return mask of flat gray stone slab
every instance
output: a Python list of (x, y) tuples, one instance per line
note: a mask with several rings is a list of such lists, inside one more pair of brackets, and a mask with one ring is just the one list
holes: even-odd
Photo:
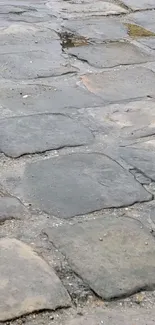
[(84, 19), (67, 20), (63, 22), (62, 27), (69, 31), (73, 33), (84, 37), (88, 39), (100, 41), (112, 40), (116, 40), (125, 38), (127, 35), (127, 30), (125, 26), (120, 22), (116, 20), (106, 17), (107, 18), (103, 17), (102, 18), (99, 17), (95, 18), (91, 18), (83, 20)]
[(14, 219), (24, 219), (25, 215), (25, 214), (29, 213), (25, 210), (27, 209), (21, 204), (19, 200), (13, 197), (0, 197), (0, 222), (4, 222), (5, 220)]
[(149, 100), (141, 100), (133, 101), (125, 103), (118, 103), (96, 108), (88, 108), (81, 111), (81, 113), (90, 121), (90, 125), (96, 125), (96, 130), (100, 130), (103, 133), (106, 129), (106, 134), (113, 136), (115, 138), (119, 138), (121, 142), (122, 140), (127, 139), (131, 142), (138, 140), (151, 135), (155, 130), (154, 122), (155, 118), (155, 100), (147, 99)]
[[(1, 47), (0, 52), (0, 64), (2, 67), (0, 71), (0, 77), (7, 79), (26, 79), (43, 78), (48, 77), (57, 76), (71, 72), (76, 72), (76, 69), (70, 66), (66, 60), (62, 55), (60, 43), (58, 40), (54, 40), (50, 45), (41, 47), (37, 44), (32, 46), (30, 49), (26, 46), (5, 46)], [(24, 62), (24, 64), (21, 63)]]
[(148, 30), (153, 32), (154, 34), (155, 32), (155, 11), (153, 10), (149, 11), (145, 11), (132, 13), (126, 16), (124, 20), (127, 21), (132, 22), (143, 27)]
[(16, 117), (5, 119), (0, 119), (0, 152), (2, 152), (8, 156), (13, 157), (18, 157), (24, 154), (30, 154), (35, 153), (44, 152), (48, 150), (58, 149), (64, 147), (69, 147), (81, 145), (85, 145), (89, 143), (93, 142), (94, 138), (91, 132), (79, 122), (72, 119), (62, 114), (42, 114), (38, 115), (34, 115), (21, 117)]
[(64, 324), (67, 325), (96, 325), (100, 324), (109, 325), (109, 324), (114, 325), (132, 325), (130, 324), (139, 325), (154, 325), (155, 319), (154, 312), (153, 308), (152, 310), (150, 309), (149, 311), (141, 308), (141, 309), (137, 311), (133, 311), (132, 308), (124, 308), (126, 309), (122, 311), (114, 310), (107, 311), (106, 309), (98, 310), (94, 313), (88, 314), (82, 317), (78, 317), (69, 321), (69, 320)]
[[(153, 139), (147, 139), (146, 137), (146, 142), (139, 143), (132, 146), (125, 147), (120, 149), (120, 153), (121, 157), (133, 167), (140, 171), (146, 176), (150, 178), (151, 180), (155, 181), (155, 153), (154, 149), (155, 143), (155, 137), (151, 138)], [(144, 140), (145, 142), (145, 138), (144, 136)]]
[(0, 259), (0, 321), (10, 320), (32, 312), (47, 309), (54, 310), (59, 307), (69, 306), (70, 300), (68, 293), (54, 272), (45, 261), (38, 256), (29, 246), (15, 239), (3, 238), (0, 241), (0, 248), (1, 252)]
[(72, 225), (65, 225), (55, 228), (49, 228), (45, 231), (49, 239), (65, 256), (71, 267), (90, 287), (97, 295), (107, 300), (127, 296), (144, 289), (154, 289), (155, 285), (155, 240), (152, 235), (143, 228), (141, 230), (141, 223), (129, 218), (103, 217), (102, 218)]
[(76, 85), (75, 81), (71, 79), (70, 80), (66, 80), (59, 82), (52, 81), (51, 86), (44, 86), (45, 80), (42, 85), (31, 85), (17, 84), (11, 83), (8, 85), (4, 83), (0, 83), (0, 118), (5, 117), (13, 116), (30, 115), (36, 113), (54, 113), (70, 111), (71, 113), (74, 108), (77, 109), (87, 107), (94, 107), (102, 105), (105, 102), (100, 98), (91, 93), (86, 89), (83, 88)]
[(120, 65), (129, 64), (143, 63), (149, 61), (154, 61), (155, 57), (148, 54), (141, 50), (137, 47), (131, 44), (123, 42), (116, 42), (112, 43), (99, 45), (90, 45), (78, 47), (71, 48), (67, 50), (67, 53), (87, 62), (91, 65), (95, 67), (102, 68), (111, 67), (115, 67)]
[(155, 50), (155, 37), (144, 37), (146, 38), (142, 38), (138, 39), (138, 41), (146, 46), (147, 46), (152, 49)]
[(94, 16), (104, 16), (112, 14), (115, 14), (126, 13), (126, 10), (122, 7), (120, 6), (107, 1), (96, 1), (95, 3), (92, 1), (88, 2), (86, 1), (82, 3), (69, 2), (57, 1), (56, 1), (51, 0), (47, 2), (47, 6), (49, 9), (49, 14), (50, 12), (54, 15), (60, 16), (60, 17), (69, 19), (70, 18), (82, 18)]
[(89, 74), (82, 76), (82, 80), (84, 85), (86, 86), (88, 90), (102, 97), (105, 101), (109, 102), (113, 102), (121, 100), (131, 99), (149, 96), (154, 96), (155, 92), (155, 74), (151, 71), (141, 67), (134, 67), (126, 68), (122, 68), (111, 71), (107, 71), (102, 73), (94, 74)]
[(20, 179), (8, 176), (7, 185), (11, 187), (12, 192), (26, 202), (31, 203), (34, 207), (53, 215), (65, 218), (80, 215), (104, 208), (126, 206), (130, 205), (136, 202), (150, 200), (152, 197), (139, 183), (135, 181), (133, 176), (110, 158), (100, 154), (82, 154), (72, 154), (60, 157), (54, 157), (49, 159), (27, 164), (24, 173)]
[(132, 9), (134, 10), (147, 9), (155, 9), (155, 1), (153, 0), (135, 0), (137, 1), (133, 0), (123, 0), (122, 2), (127, 6)]

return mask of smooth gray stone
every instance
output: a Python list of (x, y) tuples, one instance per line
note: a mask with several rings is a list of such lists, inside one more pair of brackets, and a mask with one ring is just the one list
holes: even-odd
[(71, 217), (78, 215), (82, 215), (87, 213), (105, 208), (127, 206), (136, 202), (147, 201), (151, 199), (152, 195), (145, 190), (134, 178), (128, 171), (123, 169), (121, 166), (111, 159), (101, 154), (78, 153), (48, 159), (26, 164), (25, 169), (22, 173), (21, 177), (16, 179), (14, 175), (6, 177), (8, 188), (11, 188), (12, 192), (26, 202), (31, 203), (34, 207), (53, 215), (64, 218)]
[(154, 96), (155, 92), (155, 74), (151, 71), (147, 69), (140, 67), (134, 67), (126, 68), (122, 67), (122, 68), (111, 71), (107, 71), (100, 73), (91, 74), (87, 74), (81, 77), (83, 83), (87, 88), (91, 92), (102, 97), (104, 101), (111, 102), (118, 102), (116, 101), (131, 99), (149, 96)]
[(65, 147), (72, 147), (80, 145), (85, 145), (94, 141), (92, 133), (85, 127), (80, 123), (62, 114), (41, 114), (39, 115), (35, 115), (20, 117), (16, 117), (5, 119), (0, 119), (0, 152), (2, 152), (6, 155), (12, 157), (18, 157), (25, 154), (30, 154), (42, 152), (49, 150), (57, 149)]
[(127, 6), (132, 9), (134, 10), (147, 9), (155, 9), (155, 1), (153, 0), (123, 0), (122, 2)]
[(155, 10), (150, 10), (152, 11), (145, 11), (132, 13), (128, 15), (124, 18), (124, 21), (132, 22), (143, 27), (148, 30), (153, 32), (154, 34), (155, 32)]
[(138, 42), (139, 42), (145, 45), (146, 46), (147, 46), (152, 49), (155, 50), (155, 37), (146, 37), (142, 38), (138, 38)]
[(144, 289), (153, 290), (155, 286), (155, 239), (145, 228), (141, 228), (141, 223), (131, 218), (120, 217), (118, 218), (103, 216), (94, 220), (89, 220), (81, 223), (62, 225), (58, 227), (48, 228), (45, 231), (49, 239), (65, 256), (73, 271), (81, 277), (90, 287), (96, 294), (104, 299), (109, 300), (115, 298), (119, 298), (130, 295)]
[(83, 20), (84, 19), (67, 20), (62, 23), (62, 27), (76, 35), (79, 35), (85, 37), (86, 39), (90, 39), (99, 41), (112, 40), (116, 40), (125, 38), (127, 35), (127, 29), (122, 23), (117, 20), (112, 19), (108, 17), (101, 17), (103, 18), (97, 17), (99, 18), (91, 18)]
[(4, 222), (5, 220), (14, 219), (24, 219), (25, 215), (28, 214), (25, 207), (21, 204), (19, 200), (13, 197), (0, 197), (0, 222)]
[(144, 63), (150, 61), (154, 61), (155, 57), (141, 50), (137, 47), (131, 44), (123, 42), (115, 42), (113, 43), (97, 45), (90, 45), (71, 48), (67, 50), (67, 53), (87, 62), (91, 65), (98, 68), (102, 68), (115, 67), (121, 65), (133, 64), (140, 63)]
[(70, 305), (70, 298), (66, 290), (57, 276), (47, 263), (34, 252), (31, 247), (13, 238), (0, 238), (0, 252), (1, 250), (0, 259), (0, 321), (5, 321), (13, 319), (29, 313), (47, 309), (54, 310), (60, 307), (66, 307)]

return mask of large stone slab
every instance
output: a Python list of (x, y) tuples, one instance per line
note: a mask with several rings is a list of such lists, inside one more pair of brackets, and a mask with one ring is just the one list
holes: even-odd
[(105, 309), (97, 309), (95, 313), (89, 313), (85, 315), (82, 317), (78, 317), (66, 322), (65, 325), (96, 325), (100, 324), (109, 325), (109, 324), (114, 325), (132, 325), (130, 324), (139, 325), (154, 325), (155, 319), (154, 312), (153, 308), (148, 310), (140, 308), (142, 309), (135, 311), (131, 309), (133, 308), (125, 308), (125, 310), (111, 310), (109, 311)]
[(147, 9), (155, 9), (155, 4), (154, 0), (135, 0), (137, 1), (133, 0), (123, 0), (122, 2), (127, 6), (132, 9), (134, 10)]
[(38, 256), (29, 246), (15, 239), (1, 238), (0, 241), (0, 248), (1, 252), (0, 257), (0, 321), (5, 321), (36, 311), (47, 309), (54, 310), (59, 307), (64, 307), (69, 306), (70, 302), (69, 295), (54, 272), (45, 261)]
[[(62, 55), (61, 50), (60, 42), (58, 40), (54, 40), (51, 44), (41, 47), (37, 44), (33, 45), (30, 49), (25, 46), (8, 46), (8, 45), (1, 47), (0, 52), (0, 63), (2, 67), (0, 71), (0, 77), (8, 79), (33, 79), (49, 77), (65, 74), (72, 72), (76, 72), (76, 69), (71, 67)], [(24, 62), (24, 64), (21, 63)]]
[(116, 101), (149, 96), (154, 96), (155, 90), (155, 75), (153, 72), (141, 67), (134, 67), (127, 68), (123, 68), (112, 70), (114, 71), (108, 71), (101, 73), (83, 75), (81, 79), (88, 90), (102, 97), (105, 101), (110, 102), (114, 102)]
[(62, 27), (71, 32), (74, 34), (77, 34), (91, 40), (103, 41), (110, 40), (116, 40), (125, 38), (127, 35), (127, 29), (122, 23), (117, 20), (112, 19), (107, 17), (101, 17), (103, 18), (98, 17), (96, 18), (91, 18), (83, 20), (84, 19), (67, 20), (62, 23)]
[(155, 57), (148, 54), (137, 47), (131, 44), (123, 42), (113, 42), (113, 43), (98, 45), (90, 45), (78, 47), (71, 48), (67, 50), (67, 53), (87, 62), (91, 65), (98, 68), (115, 67), (115, 66), (131, 64), (142, 63), (149, 61), (154, 61)]
[(25, 207), (23, 206), (19, 200), (13, 197), (9, 197), (5, 196), (6, 197), (0, 197), (0, 222), (4, 222), (5, 220), (14, 219), (23, 219), (28, 212), (27, 212)]
[(91, 132), (79, 122), (72, 119), (62, 114), (41, 114), (39, 115), (34, 115), (22, 117), (16, 117), (5, 119), (0, 119), (0, 151), (11, 157), (18, 157), (24, 154), (29, 154), (43, 152), (50, 150), (81, 145), (84, 145), (93, 142), (93, 136)]
[(120, 217), (118, 218), (101, 216), (103, 217), (95, 220), (90, 220), (86, 222), (61, 226), (56, 228), (50, 228), (45, 231), (49, 239), (65, 256), (73, 270), (83, 279), (98, 296), (108, 300), (130, 295), (138, 291), (145, 289), (153, 289), (155, 286), (155, 239), (145, 229), (141, 227), (141, 223), (132, 219)]
[(31, 203), (34, 207), (56, 216), (65, 218), (80, 215), (104, 208), (130, 205), (136, 202), (150, 200), (152, 197), (139, 183), (135, 181), (133, 176), (129, 172), (125, 170), (118, 164), (111, 159), (101, 154), (78, 153), (64, 156), (56, 157), (49, 159), (27, 164), (19, 179), (19, 175), (10, 177), (10, 174), (5, 176), (8, 188), (22, 200), (26, 202)]
[(142, 26), (146, 29), (152, 31), (154, 34), (155, 32), (155, 11), (153, 10), (149, 11), (145, 11), (132, 13), (128, 15), (125, 17), (125, 21), (127, 21), (135, 23), (138, 25)]
[(106, 1), (101, 1), (99, 0), (94, 3), (93, 1), (88, 2), (88, 1), (81, 2), (75, 1), (70, 2), (58, 1), (51, 1), (51, 0), (47, 2), (47, 6), (53, 15), (56, 15), (66, 19), (73, 18), (84, 18), (94, 16), (104, 16), (112, 14), (116, 14), (125, 13), (126, 11), (124, 8), (116, 4)]
[(47, 82), (47, 87), (45, 81), (43, 81), (43, 85), (38, 83), (33, 85), (21, 84), (22, 83), (17, 84), (13, 83), (5, 84), (4, 82), (0, 82), (0, 118), (9, 116), (13, 116), (30, 115), (36, 113), (56, 113), (60, 112), (65, 113), (63, 112), (67, 110), (71, 112), (74, 108), (77, 109), (87, 107), (94, 107), (102, 105), (104, 103), (103, 99), (96, 96), (91, 93), (86, 89), (79, 87), (71, 77), (68, 81), (67, 77), (64, 81), (52, 81), (49, 86)]
[[(133, 167), (140, 171), (152, 180), (155, 181), (155, 138), (154, 136), (150, 139), (144, 136), (144, 142), (129, 146), (122, 148), (120, 148), (120, 153), (121, 157)], [(155, 130), (154, 129), (153, 135), (155, 134)]]

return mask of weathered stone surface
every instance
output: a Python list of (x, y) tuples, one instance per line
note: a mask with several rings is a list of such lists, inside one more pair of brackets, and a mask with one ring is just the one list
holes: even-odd
[(46, 230), (49, 239), (66, 257), (73, 270), (87, 283), (95, 293), (104, 299), (109, 299), (121, 297), (125, 295), (129, 295), (144, 288), (149, 289), (153, 289), (155, 286), (155, 278), (154, 274), (155, 270), (155, 240), (145, 229), (141, 229), (141, 223), (129, 218), (124, 218), (104, 217), (102, 218), (72, 225), (65, 225), (57, 228), (53, 227)]
[(102, 73), (94, 74), (89, 74), (82, 76), (82, 80), (84, 85), (86, 86), (88, 90), (102, 97), (105, 101), (112, 102), (134, 98), (150, 96), (154, 96), (155, 90), (155, 75), (153, 72), (141, 67), (134, 67), (126, 68), (122, 68), (111, 71), (107, 71)]
[(134, 10), (147, 9), (155, 9), (155, 4), (154, 0), (135, 0), (137, 1), (133, 0), (123, 0), (122, 2), (130, 8)]
[(71, 32), (74, 34), (77, 34), (84, 37), (88, 39), (100, 41), (111, 40), (116, 40), (125, 38), (127, 35), (127, 30), (125, 26), (120, 22), (116, 20), (106, 17), (107, 18), (103, 17), (102, 18), (98, 17), (96, 18), (91, 18), (83, 20), (84, 19), (67, 20), (63, 22), (62, 27)]
[(43, 85), (39, 84), (35, 85), (17, 84), (11, 83), (8, 85), (0, 82), (0, 118), (2, 117), (22, 115), (28, 115), (36, 113), (55, 113), (60, 112), (64, 113), (65, 110), (72, 111), (75, 107), (75, 109), (87, 107), (93, 107), (102, 105), (104, 101), (98, 97), (92, 94), (86, 89), (84, 89), (75, 84), (75, 80), (69, 79), (71, 80), (66, 79), (63, 81), (55, 81), (51, 82), (51, 85), (46, 84), (44, 80)]
[(43, 152), (47, 150), (58, 149), (63, 147), (83, 145), (93, 142), (93, 136), (91, 132), (79, 122), (72, 119), (62, 114), (41, 114), (39, 115), (35, 115), (20, 117), (16, 117), (5, 119), (0, 119), (0, 152), (4, 153), (8, 156), (14, 157), (18, 157), (24, 154), (30, 154), (34, 153)]
[(136, 311), (132, 310), (132, 308), (126, 308), (124, 311), (114, 310), (107, 311), (106, 309), (98, 310), (94, 313), (88, 314), (82, 317), (78, 317), (69, 321), (66, 322), (65, 325), (96, 325), (100, 324), (109, 325), (109, 324), (114, 325), (132, 325), (130, 324), (139, 325), (154, 325), (155, 320), (154, 311), (153, 309), (147, 310), (141, 308), (140, 310)]
[[(29, 49), (25, 46), (20, 46), (13, 47), (9, 46), (3, 46), (0, 50), (0, 63), (2, 67), (0, 71), (0, 77), (8, 79), (25, 79), (42, 78), (55, 76), (69, 73), (70, 72), (76, 72), (76, 69), (67, 64), (67, 62), (61, 54), (61, 48), (60, 43), (57, 39), (49, 45), (44, 45), (44, 49), (38, 45), (34, 45)], [(25, 64), (21, 64), (22, 61)]]
[(117, 14), (124, 13), (127, 11), (122, 7), (120, 7), (120, 6), (107, 1), (101, 1), (99, 0), (94, 3), (93, 1), (87, 2), (87, 1), (80, 3), (77, 1), (70, 2), (56, 1), (51, 1), (51, 0), (47, 2), (47, 6), (53, 15), (55, 15), (60, 16), (60, 17), (69, 19), (70, 18), (77, 18), (82, 17), (82, 18), (94, 16), (105, 16), (111, 14)]
[(16, 178), (8, 176), (7, 185), (10, 186), (13, 193), (25, 201), (32, 204), (33, 206), (53, 215), (60, 217), (71, 217), (77, 215), (81, 215), (92, 211), (99, 210), (103, 208), (124, 206), (132, 204), (139, 201), (146, 201), (151, 199), (152, 197), (139, 183), (135, 181), (133, 176), (125, 170), (118, 164), (111, 159), (101, 154), (77, 154), (72, 154), (60, 157), (54, 157), (50, 159), (39, 161), (35, 163), (26, 164), (24, 175)]
[(0, 197), (0, 222), (4, 222), (5, 220), (12, 219), (23, 219), (26, 213), (27, 213), (25, 208), (24, 207), (20, 202), (19, 200), (13, 197)]
[(155, 57), (148, 54), (131, 44), (123, 42), (116, 42), (112, 43), (99, 45), (90, 45), (72, 48), (68, 49), (67, 52), (68, 53), (76, 57), (81, 60), (83, 60), (87, 62), (91, 65), (99, 68), (114, 67), (120, 65), (142, 63), (149, 61), (154, 61)]
[[(124, 148), (120, 148), (120, 153), (121, 157), (133, 167), (136, 168), (143, 173), (152, 180), (155, 181), (155, 149), (155, 137), (152, 138), (145, 141), (145, 135), (144, 138), (144, 142), (136, 144), (132, 146), (129, 146)], [(154, 135), (155, 134), (155, 130), (154, 129), (153, 134)]]
[(110, 135), (114, 138), (119, 138), (121, 142), (122, 140), (127, 139), (131, 141), (134, 140), (138, 140), (147, 136), (152, 135), (153, 132), (155, 132), (154, 122), (155, 118), (155, 101), (151, 99), (146, 100), (141, 100), (133, 101), (125, 103), (118, 103), (96, 108), (88, 108), (80, 111), (84, 116), (89, 119), (91, 125), (96, 125), (96, 129), (104, 133), (106, 129), (106, 134)]
[(146, 46), (148, 46), (150, 48), (155, 50), (155, 37), (147, 37), (145, 38), (146, 37), (138, 39), (138, 41)]
[(45, 261), (38, 256), (29, 246), (15, 239), (2, 238), (0, 241), (0, 248), (1, 252), (0, 257), (0, 321), (4, 321), (12, 319), (34, 311), (37, 311), (45, 309), (49, 309), (54, 310), (59, 307), (68, 306), (70, 303), (69, 295), (54, 272)]
[(144, 11), (140, 12), (132, 13), (126, 16), (125, 19), (126, 20), (130, 22), (136, 23), (138, 25), (142, 26), (148, 30), (155, 32), (155, 11), (153, 10), (149, 11)]

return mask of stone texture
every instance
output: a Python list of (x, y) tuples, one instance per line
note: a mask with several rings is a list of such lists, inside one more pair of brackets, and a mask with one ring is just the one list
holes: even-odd
[(0, 321), (5, 321), (36, 311), (47, 309), (54, 310), (59, 307), (68, 306), (70, 303), (69, 295), (54, 272), (45, 261), (38, 256), (29, 246), (15, 239), (1, 238), (0, 241), (0, 251), (1, 249), (0, 259)]
[(36, 208), (56, 216), (65, 218), (80, 215), (104, 208), (115, 207), (130, 205), (136, 202), (150, 200), (152, 197), (139, 183), (134, 180), (134, 177), (113, 160), (101, 154), (78, 153), (64, 156), (56, 157), (49, 159), (27, 164), (20, 178), (14, 175), (6, 177), (8, 189), (11, 188), (11, 191), (22, 200), (31, 204)]
[(101, 1), (99, 0), (94, 3), (93, 1), (87, 2), (89, 1), (85, 1), (81, 3), (77, 1), (68, 2), (58, 1), (50, 1), (52, 0), (48, 1), (47, 6), (49, 8), (49, 12), (51, 11), (52, 14), (62, 18), (68, 18), (66, 19), (73, 18), (84, 18), (94, 16), (104, 16), (112, 14), (116, 14), (125, 13), (126, 11), (124, 8), (116, 4), (106, 1)]
[(152, 49), (155, 50), (155, 37), (148, 37), (146, 38), (142, 38), (138, 39), (138, 41), (146, 46), (147, 46)]
[(133, 0), (123, 0), (122, 2), (127, 6), (132, 9), (134, 10), (147, 9), (155, 9), (155, 4), (154, 0), (135, 0), (137, 1)]
[(5, 119), (0, 119), (0, 151), (11, 157), (18, 157), (24, 154), (31, 154), (35, 153), (44, 152), (48, 150), (58, 149), (64, 147), (69, 147), (87, 144), (93, 142), (93, 136), (91, 132), (79, 122), (72, 119), (62, 114), (42, 114), (38, 115), (34, 115), (22, 117), (16, 117)]
[(101, 218), (81, 223), (50, 228), (45, 231), (50, 241), (64, 254), (72, 268), (90, 287), (96, 294), (104, 299), (120, 298), (126, 295), (130, 295), (140, 290), (147, 289), (153, 289), (155, 286), (155, 278), (154, 274), (155, 270), (155, 240), (143, 227), (141, 230), (141, 223), (132, 219), (123, 217), (115, 218), (110, 216)]
[[(12, 47), (7, 45), (0, 48), (0, 63), (2, 67), (0, 71), (0, 77), (8, 79), (33, 79), (49, 77), (65, 74), (72, 72), (76, 72), (76, 69), (71, 67), (61, 54), (61, 48), (60, 43), (57, 39), (51, 43), (53, 44), (48, 45), (43, 48), (38, 45), (34, 45), (29, 49), (25, 46), (16, 46)], [(20, 64), (23, 60), (24, 64)]]
[(154, 312), (153, 308), (152, 310), (141, 309), (137, 311), (133, 311), (132, 308), (126, 308), (125, 310), (121, 311), (115, 310), (111, 310), (109, 311), (105, 309), (99, 309), (94, 313), (87, 314), (82, 317), (78, 317), (69, 321), (69, 320), (64, 324), (67, 325), (96, 325), (100, 324), (109, 325), (109, 324), (114, 325), (132, 325), (130, 324), (139, 325), (154, 325), (155, 319)]
[(56, 113), (61, 112), (63, 113), (67, 111), (71, 112), (76, 109), (87, 107), (93, 107), (102, 105), (104, 101), (98, 97), (92, 94), (86, 89), (84, 89), (76, 85), (75, 81), (71, 78), (70, 80), (66, 79), (62, 81), (53, 81), (46, 85), (45, 81), (41, 84), (37, 83), (37, 85), (18, 84), (12, 83), (7, 84), (0, 82), (0, 118), (3, 117), (29, 115), (36, 113)]
[(123, 65), (140, 63), (144, 63), (148, 61), (154, 61), (155, 57), (148, 54), (144, 52), (135, 46), (131, 44), (123, 42), (116, 42), (112, 43), (99, 45), (90, 45), (78, 47), (71, 48), (67, 50), (67, 54), (68, 53), (76, 57), (81, 60), (83, 60), (87, 62), (91, 65), (95, 67), (102, 68), (120, 66), (118, 65)]
[(125, 26), (120, 22), (117, 20), (112, 19), (107, 17), (103, 17), (91, 18), (87, 19), (83, 20), (84, 19), (67, 20), (62, 23), (62, 27), (69, 31), (73, 33), (84, 37), (87, 39), (101, 41), (112, 40), (116, 40), (125, 38), (127, 35), (127, 30)]
[(127, 21), (131, 22), (136, 23), (136, 24), (141, 26), (148, 30), (153, 31), (151, 32), (155, 33), (155, 10), (151, 10), (153, 11), (145, 11), (133, 13), (130, 14), (125, 17), (125, 21)]
[(155, 132), (154, 130), (153, 137), (146, 139), (148, 138), (144, 136), (144, 141), (140, 143), (130, 146), (122, 148), (120, 148), (120, 154), (123, 159), (129, 164), (133, 167), (140, 171), (146, 176), (150, 178), (151, 180), (155, 181), (155, 150), (154, 152), (155, 144), (155, 138), (154, 136)]
[(5, 220), (12, 219), (23, 219), (27, 213), (26, 209), (25, 208), (20, 202), (19, 200), (13, 197), (0, 197), (0, 222), (4, 222)]
[(131, 99), (142, 97), (150, 96), (154, 96), (155, 90), (155, 75), (153, 72), (141, 67), (134, 67), (126, 68), (122, 68), (111, 71), (107, 71), (102, 73), (94, 74), (89, 74), (82, 76), (82, 80), (84, 85), (86, 86), (88, 90), (102, 97), (105, 101), (110, 102), (114, 102), (122, 100)]

